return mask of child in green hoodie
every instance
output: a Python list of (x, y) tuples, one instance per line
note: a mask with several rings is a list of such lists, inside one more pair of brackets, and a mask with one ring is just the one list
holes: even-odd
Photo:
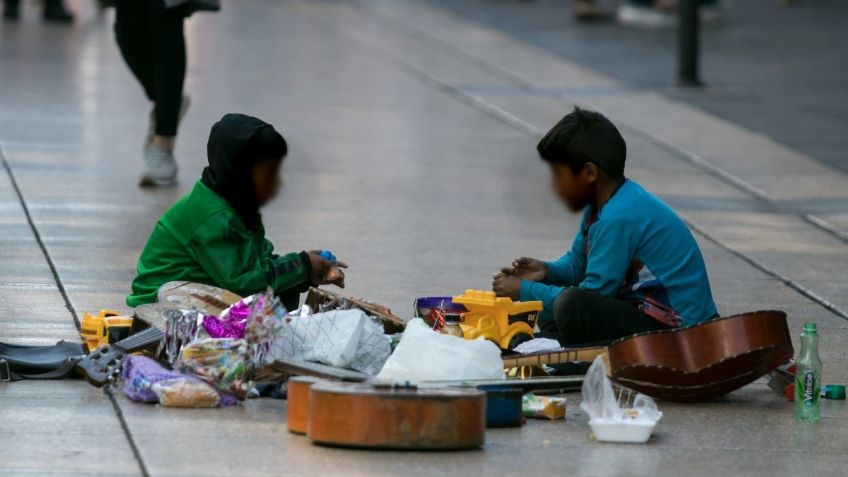
[(287, 141), (269, 124), (256, 118), (240, 114), (227, 114), (212, 127), (207, 146), (209, 164), (192, 190), (171, 207), (157, 222), (139, 259), (136, 276), (126, 302), (132, 307), (156, 301), (158, 288), (168, 281), (191, 281), (215, 286), (246, 296), (265, 290), (270, 286), (288, 308), (296, 308), (299, 295), (310, 287), (327, 283), (344, 287), (344, 273), (330, 274), (331, 267), (347, 268), (343, 262), (331, 262), (314, 251), (278, 255), (273, 252), (273, 244), (265, 238), (259, 209), (273, 199), (280, 187), (280, 166), (287, 152)]

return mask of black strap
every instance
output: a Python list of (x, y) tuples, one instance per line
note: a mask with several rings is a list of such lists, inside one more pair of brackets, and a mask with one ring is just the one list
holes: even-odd
[(65, 378), (73, 373), (80, 358), (71, 358), (62, 365), (56, 369), (48, 372), (36, 374), (24, 374), (12, 372), (9, 367), (7, 360), (0, 360), (0, 381), (17, 381), (27, 379), (41, 380), (58, 379)]

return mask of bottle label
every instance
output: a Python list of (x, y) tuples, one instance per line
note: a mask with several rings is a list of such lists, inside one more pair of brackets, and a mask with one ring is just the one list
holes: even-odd
[(813, 407), (818, 401), (816, 380), (815, 373), (811, 371), (807, 371), (798, 377), (796, 384), (801, 390), (801, 397), (805, 407)]

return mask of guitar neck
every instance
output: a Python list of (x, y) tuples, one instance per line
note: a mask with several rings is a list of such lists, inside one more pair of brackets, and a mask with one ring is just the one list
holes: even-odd
[(152, 344), (160, 341), (164, 336), (162, 331), (153, 327), (149, 327), (114, 344), (114, 346), (123, 349), (128, 352), (132, 352)]
[(564, 348), (559, 350), (504, 357), (503, 360), (505, 369), (527, 366), (542, 365), (551, 365), (578, 362), (592, 362), (598, 356), (607, 353), (607, 347), (588, 347), (586, 348)]

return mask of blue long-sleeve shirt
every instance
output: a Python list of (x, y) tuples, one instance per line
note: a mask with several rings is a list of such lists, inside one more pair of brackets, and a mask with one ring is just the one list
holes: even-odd
[(546, 262), (548, 269), (546, 284), (522, 280), (520, 296), (521, 301), (540, 300), (544, 303), (544, 310), (539, 317), (542, 322), (552, 319), (553, 303), (566, 287), (578, 287), (633, 303), (647, 314), (671, 326), (689, 325), (706, 320), (716, 315), (717, 311), (712, 296), (703, 258), (697, 244), (687, 226), (668, 206), (637, 183), (627, 179), (597, 213), (591, 206), (585, 210), (579, 232), (574, 240), (570, 251), (557, 260)]

